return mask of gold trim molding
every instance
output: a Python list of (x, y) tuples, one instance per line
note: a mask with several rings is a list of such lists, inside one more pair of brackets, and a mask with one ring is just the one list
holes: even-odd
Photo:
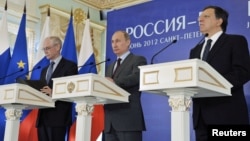
[[(64, 42), (64, 40), (68, 26), (68, 24), (70, 16), (70, 11), (66, 12), (61, 9), (46, 4), (39, 7), (42, 16), (41, 20), (42, 26), (47, 16), (47, 11), (50, 6), (50, 21), (54, 21), (50, 23), (50, 27), (54, 27), (50, 29), (50, 35), (59, 36)], [(102, 37), (106, 30), (106, 26), (104, 25), (99, 24), (93, 21), (90, 21), (90, 29), (93, 49), (95, 54), (95, 61), (97, 62), (101, 62), (99, 61), (104, 60), (102, 54)], [(82, 37), (85, 24), (85, 21), (87, 17), (87, 12), (80, 8), (78, 8), (73, 10), (74, 18), (74, 23), (73, 21), (74, 27), (75, 35), (77, 50), (79, 52), (81, 45)], [(98, 66), (97, 70), (99, 71), (97, 72), (102, 72), (104, 68), (101, 68), (101, 66)]]
[(131, 6), (146, 2), (150, 1), (152, 0), (74, 0), (77, 2), (90, 6), (90, 7), (102, 10), (105, 9), (118, 9)]

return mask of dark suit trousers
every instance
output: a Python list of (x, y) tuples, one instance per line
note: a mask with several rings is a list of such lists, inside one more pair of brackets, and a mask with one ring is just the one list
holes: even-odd
[(112, 128), (111, 127), (111, 131), (109, 133), (105, 133), (104, 137), (105, 139), (103, 140), (108, 141), (142, 141), (142, 131), (117, 131)]
[(52, 127), (54, 128), (44, 126), (40, 126), (37, 128), (38, 134), (38, 140), (41, 141), (65, 141), (66, 128), (64, 127)]
[(197, 127), (195, 129), (195, 133), (196, 141), (208, 141), (208, 133), (207, 126), (204, 121), (203, 118), (200, 117), (198, 121)]

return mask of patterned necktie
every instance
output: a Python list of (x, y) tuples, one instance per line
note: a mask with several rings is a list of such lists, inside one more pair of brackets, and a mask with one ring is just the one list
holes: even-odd
[(116, 72), (120, 65), (122, 59), (120, 58), (118, 58), (117, 61), (116, 67), (114, 71), (113, 72), (112, 78), (113, 78)]
[(203, 53), (202, 60), (206, 61), (207, 57), (209, 53), (210, 47), (211, 49), (211, 44), (212, 40), (210, 39), (208, 39), (206, 43), (205, 49)]
[(49, 66), (47, 71), (47, 75), (46, 80), (48, 85), (50, 79), (53, 72), (53, 65), (56, 63), (52, 62), (51, 62)]

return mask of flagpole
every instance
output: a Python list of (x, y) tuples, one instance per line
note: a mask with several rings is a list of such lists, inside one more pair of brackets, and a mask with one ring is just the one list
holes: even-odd
[[(17, 64), (22, 67), (23, 67), (24, 71), (28, 71), (28, 64), (27, 49), (26, 34), (25, 30), (26, 26), (26, 5), (25, 3), (23, 14), (18, 32), (16, 41), (15, 45), (8, 69), (8, 73), (15, 71), (15, 69), (19, 69), (17, 66)], [(6, 110), (5, 114), (6, 120), (5, 132), (4, 137), (4, 141), (18, 141), (19, 130), (20, 124), (20, 119), (23, 113), (23, 109), (27, 108), (26, 107), (25, 105), (16, 104), (6, 105), (6, 102), (5, 105), (2, 105)], [(11, 83), (15, 83), (15, 79), (23, 72), (18, 73), (17, 74), (6, 77), (5, 84)], [(10, 88), (8, 89), (13, 90), (13, 94), (16, 91), (12, 89), (14, 88)], [(8, 87), (6, 84), (5, 88)], [(11, 84), (8, 86), (12, 86)]]

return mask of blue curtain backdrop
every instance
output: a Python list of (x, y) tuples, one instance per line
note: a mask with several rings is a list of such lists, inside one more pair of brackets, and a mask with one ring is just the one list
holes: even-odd
[[(112, 11), (108, 12), (107, 19), (107, 45), (106, 43), (107, 51), (106, 56), (115, 59), (111, 46), (111, 37), (114, 31), (119, 30), (125, 30), (130, 33), (132, 42), (130, 47), (132, 52), (137, 54), (144, 55), (147, 59), (149, 64), (153, 55), (167, 45), (174, 39), (178, 40), (177, 42), (165, 50), (160, 54), (154, 58), (154, 64), (165, 62), (175, 61), (188, 59), (190, 49), (192, 48), (201, 40), (202, 36), (199, 32), (198, 20), (199, 13), (205, 6), (212, 5), (217, 5), (223, 7), (230, 13), (227, 33), (240, 34), (245, 36), (250, 46), (250, 1), (220, 0), (209, 0), (211, 1), (203, 0), (198, 1), (196, 0), (191, 0), (187, 1), (183, 0), (156, 0), (135, 6)], [(143, 141), (150, 141), (154, 140), (156, 141), (163, 140), (167, 141), (171, 140), (171, 133), (170, 129), (171, 125), (170, 108), (168, 104), (168, 97), (166, 96), (152, 94), (143, 92), (142, 99), (141, 99), (143, 106), (146, 123), (147, 131), (144, 132), (143, 137)], [(250, 111), (250, 85), (249, 83), (245, 86), (246, 96), (248, 101), (249, 109)], [(192, 121), (190, 121), (191, 135), (191, 141), (194, 141), (194, 134), (192, 125)], [(190, 116), (190, 120), (192, 120), (191, 114), (193, 113), (191, 108)]]

